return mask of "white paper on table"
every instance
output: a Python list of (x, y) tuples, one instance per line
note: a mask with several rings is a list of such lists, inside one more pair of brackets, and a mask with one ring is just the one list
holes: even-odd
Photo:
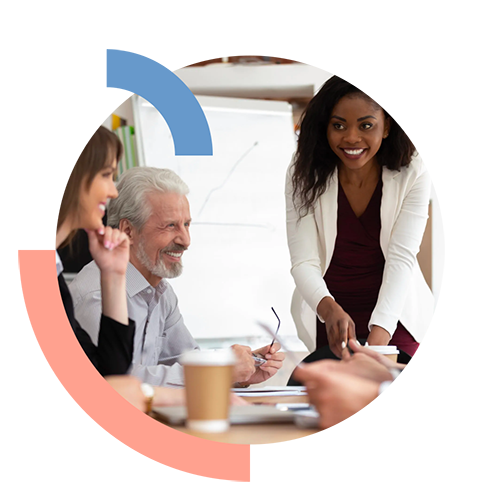
[(263, 397), (286, 396), (304, 396), (308, 394), (302, 391), (276, 391), (274, 392), (262, 392), (240, 393), (235, 393), (240, 397), (246, 398), (247, 397)]
[(285, 393), (294, 392), (306, 392), (306, 386), (266, 386), (264, 387), (259, 387), (237, 388), (233, 388), (232, 391), (238, 393), (253, 393), (257, 392), (261, 393), (276, 392), (287, 392)]

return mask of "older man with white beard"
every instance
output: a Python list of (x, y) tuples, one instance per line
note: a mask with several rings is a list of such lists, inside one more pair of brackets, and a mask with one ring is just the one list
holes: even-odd
[[(176, 295), (167, 280), (179, 276), (182, 271), (182, 256), (190, 244), (189, 230), (191, 219), (187, 196), (189, 187), (171, 170), (146, 167), (137, 167), (124, 173), (117, 185), (119, 196), (110, 201), (108, 209), (108, 224), (127, 233), (130, 239), (130, 260), (127, 271), (127, 294), (129, 315), (136, 323), (133, 361), (130, 373), (145, 382), (159, 386), (179, 386), (184, 384), (182, 368), (178, 361), (182, 351), (200, 349), (185, 325), (179, 309)], [(101, 310), (100, 277), (96, 264), (92, 261), (78, 274), (69, 287), (73, 298), (76, 318), (97, 345)], [(250, 347), (238, 345), (232, 346), (238, 359), (233, 378), (236, 385), (244, 386), (265, 381), (281, 368), (284, 357), (276, 343), (272, 347), (268, 345), (253, 352), (267, 361), (260, 366), (256, 366)]]

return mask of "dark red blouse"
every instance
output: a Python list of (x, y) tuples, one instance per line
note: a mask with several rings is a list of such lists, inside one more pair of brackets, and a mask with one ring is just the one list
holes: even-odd
[[(356, 335), (358, 339), (366, 339), (369, 333), (368, 326), (369, 320), (375, 307), (382, 282), (385, 260), (380, 245), (380, 234), (381, 226), (380, 211), (382, 196), (382, 177), (379, 181), (365, 212), (358, 218), (352, 209), (339, 181), (338, 184), (338, 204), (337, 235), (334, 251), (330, 265), (324, 277), (327, 287), (334, 298), (351, 317), (356, 325)], [(399, 321), (396, 330), (389, 344), (395, 345), (412, 356), (419, 345)], [(325, 326), (317, 319), (317, 349), (328, 345)]]

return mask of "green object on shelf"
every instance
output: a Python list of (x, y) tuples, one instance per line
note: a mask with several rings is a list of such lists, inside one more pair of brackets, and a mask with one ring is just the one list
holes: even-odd
[(115, 132), (119, 138), (123, 145), (123, 155), (118, 165), (118, 177), (124, 172), (129, 169), (138, 166), (137, 151), (135, 140), (134, 126), (123, 126), (117, 128)]

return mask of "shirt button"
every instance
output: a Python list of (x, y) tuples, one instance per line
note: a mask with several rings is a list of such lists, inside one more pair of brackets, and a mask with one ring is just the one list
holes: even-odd
[(148, 288), (147, 291), (148, 294), (151, 294), (152, 292), (150, 288)]

